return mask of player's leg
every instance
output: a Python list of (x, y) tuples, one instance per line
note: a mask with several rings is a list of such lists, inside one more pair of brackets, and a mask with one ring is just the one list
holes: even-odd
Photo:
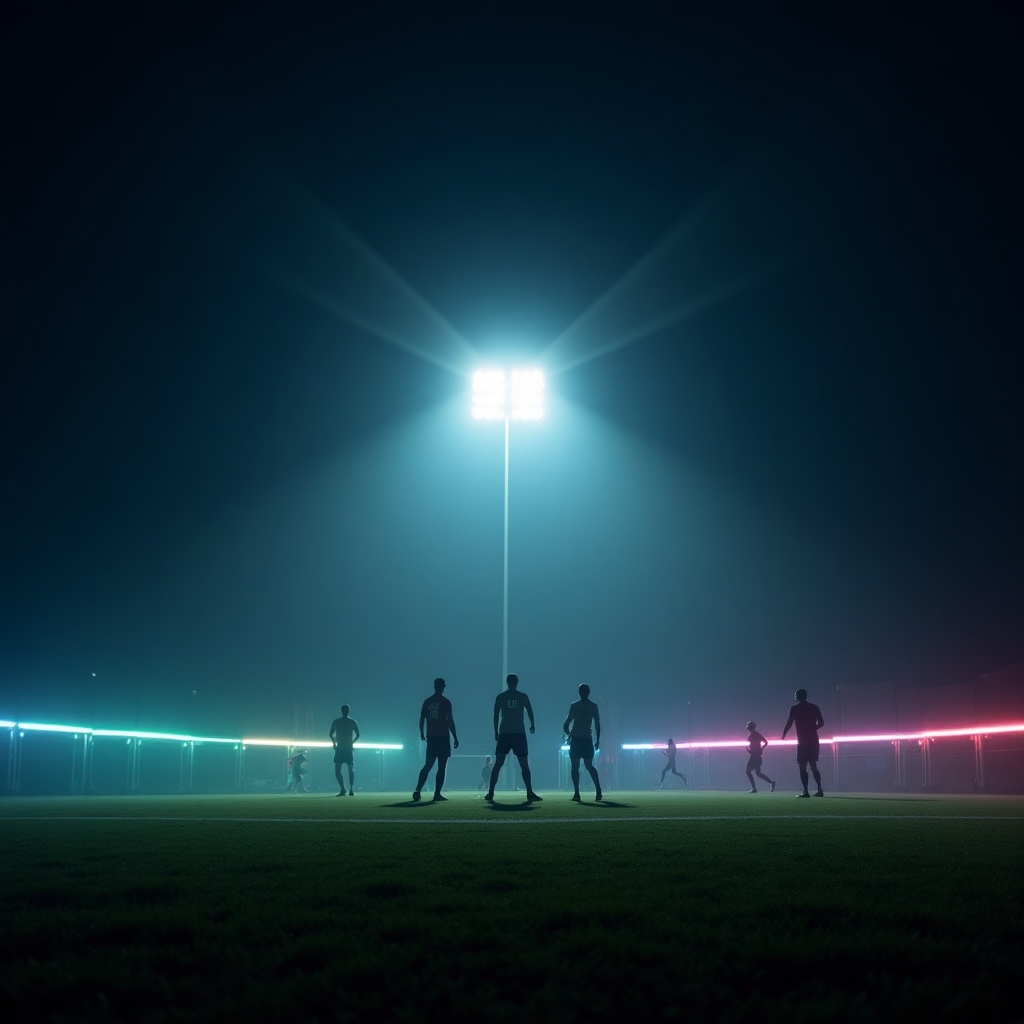
[(824, 795), (823, 793), (820, 773), (817, 765), (817, 761), (810, 761), (810, 769), (816, 784), (817, 788), (815, 795), (820, 797)]
[(798, 762), (799, 768), (799, 773), (802, 786), (802, 793), (797, 795), (803, 797), (809, 796), (808, 787), (809, 780), (808, 775), (807, 764), (806, 760)]
[(442, 795), (442, 791), (446, 776), (446, 768), (448, 757), (443, 754), (438, 757), (438, 767), (435, 779), (435, 786), (434, 801), (446, 800)]
[(571, 765), (570, 776), (573, 784), (574, 794), (571, 799), (574, 801), (580, 801), (579, 785), (580, 775), (579, 769), (580, 759), (571, 755)]
[(350, 760), (347, 765), (348, 770), (349, 790), (350, 795), (354, 795), (354, 766), (353, 761)]
[(428, 754), (424, 765), (420, 771), (415, 789), (413, 795), (413, 800), (419, 800), (421, 791), (432, 768), (436, 759), (436, 754)]
[(529, 766), (528, 755), (518, 755), (518, 759), (525, 789), (526, 790), (527, 800), (538, 800), (542, 799), (538, 795), (534, 793), (532, 786), (532, 773)]
[(337, 795), (342, 796), (346, 795), (345, 785), (343, 779), (343, 762), (336, 761), (334, 765), (336, 779), (339, 786), (340, 793)]
[(584, 765), (593, 782), (595, 788), (596, 798), (598, 801), (602, 799), (602, 791), (598, 773), (593, 764), (593, 758), (584, 758)]
[(506, 754), (500, 753), (496, 755), (494, 764), (492, 768), (489, 783), (488, 790), (485, 796), (485, 800), (492, 801), (494, 794), (494, 790), (500, 774), (500, 771), (504, 764), (506, 759)]

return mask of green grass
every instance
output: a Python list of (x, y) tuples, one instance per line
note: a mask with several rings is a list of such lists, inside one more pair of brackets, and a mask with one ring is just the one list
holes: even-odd
[(0, 801), (0, 846), (4, 919), (0, 999), (7, 1019), (90, 1022), (203, 1020), (364, 1021), (662, 1020), (861, 1021), (926, 1015), (941, 1020), (1020, 1021), (1019, 997), (1011, 990), (1024, 945), (1021, 862), (1024, 851), (1024, 798), (840, 797), (796, 802), (788, 794), (612, 793), (609, 805), (569, 804), (565, 793), (547, 793), (545, 803), (529, 806), (508, 795), (490, 809), (474, 794), (453, 794), (448, 803), (412, 805), (404, 794), (133, 798), (11, 799)]

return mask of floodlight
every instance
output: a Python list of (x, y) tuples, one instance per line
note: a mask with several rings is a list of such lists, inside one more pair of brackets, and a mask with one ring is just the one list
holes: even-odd
[(543, 406), (545, 382), (543, 374), (539, 370), (527, 369), (513, 370), (510, 397), (512, 419), (535, 420), (543, 418)]
[(506, 397), (505, 374), (499, 370), (476, 371), (473, 377), (472, 392), (472, 414), (474, 418), (495, 420), (506, 418)]
[(536, 420), (543, 418), (543, 408), (545, 381), (543, 373), (536, 369), (515, 369), (510, 376), (500, 370), (481, 370), (474, 373), (472, 387), (472, 414), (476, 419), (495, 420), (505, 419)]

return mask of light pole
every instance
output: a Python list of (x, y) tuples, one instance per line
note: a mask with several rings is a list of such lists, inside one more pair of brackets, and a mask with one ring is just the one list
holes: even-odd
[(504, 517), (503, 544), (503, 624), (502, 687), (508, 672), (508, 585), (509, 491), (509, 444), (511, 420), (540, 420), (543, 416), (545, 379), (542, 373), (535, 369), (518, 369), (507, 373), (502, 370), (481, 370), (473, 375), (472, 414), (476, 419), (491, 420), (504, 420)]

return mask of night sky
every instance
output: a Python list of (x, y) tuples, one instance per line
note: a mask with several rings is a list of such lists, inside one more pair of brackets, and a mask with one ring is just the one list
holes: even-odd
[(963, 682), (1024, 657), (1024, 361), (1021, 354), (1021, 5), (937, 5), (541, 4), (489, 2), (467, 8), (441, 3), (12, 6), (3, 13), (3, 414), (0, 716), (233, 734), (291, 733), (295, 699), (309, 699), (319, 735), (346, 701), (367, 739), (414, 742), (419, 705), (437, 674), (447, 678), (464, 749), (490, 751), (490, 708), (502, 669), (503, 426), (469, 417), (469, 376), (481, 365), (540, 365), (549, 375), (547, 418), (511, 426), (509, 662), (539, 712), (537, 747), (553, 744), (578, 683), (588, 681), (617, 742), (742, 731), (749, 717), (775, 735), (799, 685), (827, 706), (836, 686), (892, 681), (904, 687)]

